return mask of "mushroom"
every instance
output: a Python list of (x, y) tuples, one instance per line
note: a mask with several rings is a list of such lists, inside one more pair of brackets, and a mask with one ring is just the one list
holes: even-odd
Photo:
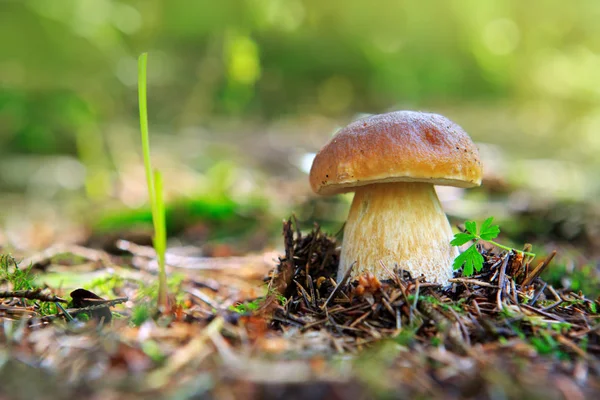
[(455, 123), (440, 115), (413, 111), (398, 111), (369, 117), (354, 122), (339, 131), (316, 155), (310, 173), (310, 183), (315, 194), (330, 195), (352, 191), (356, 192), (345, 225), (338, 274), (339, 282), (351, 267), (351, 279), (369, 272), (379, 279), (391, 278), (382, 264), (391, 269), (396, 268), (409, 271), (413, 277), (424, 275), (427, 281), (446, 284), (453, 274), (452, 264), (459, 251), (449, 243), (454, 235), (435, 191), (434, 184), (467, 188), (481, 185), (482, 168), (477, 149), (467, 133)]

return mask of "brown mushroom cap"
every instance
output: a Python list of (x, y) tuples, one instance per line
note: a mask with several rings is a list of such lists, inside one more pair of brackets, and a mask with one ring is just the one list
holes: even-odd
[(339, 131), (316, 155), (310, 173), (310, 183), (314, 192), (325, 195), (347, 192), (358, 186), (388, 182), (425, 182), (437, 185), (457, 186), (467, 188), (481, 185), (482, 168), (477, 149), (468, 134), (459, 126), (445, 117), (437, 114), (409, 111), (398, 111), (385, 114), (371, 116), (354, 122)]

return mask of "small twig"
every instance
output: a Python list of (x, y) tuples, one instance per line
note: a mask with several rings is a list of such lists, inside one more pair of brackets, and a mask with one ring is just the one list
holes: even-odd
[[(101, 303), (79, 308), (73, 308), (65, 309), (58, 303), (55, 304), (65, 313), (65, 317), (68, 319), (74, 315), (103, 308), (111, 307), (115, 305), (123, 303), (130, 300), (126, 297), (109, 300), (102, 300)], [(56, 315), (49, 315), (39, 318), (39, 321), (44, 322), (51, 321), (55, 319), (61, 315), (58, 314)]]
[(36, 300), (46, 302), (56, 302), (67, 303), (67, 300), (61, 298), (57, 296), (43, 292), (42, 289), (36, 289), (32, 290), (5, 291), (0, 292), (0, 298), (22, 298), (32, 300)]
[(527, 309), (545, 317), (555, 320), (559, 322), (565, 322), (565, 320), (554, 315), (546, 312), (541, 309), (536, 308), (525, 304), (520, 305)]
[(547, 284), (548, 283), (544, 282), (542, 287), (535, 293), (531, 301), (530, 305), (533, 306), (534, 306), (537, 301), (542, 293), (543, 293), (547, 286)]
[(86, 299), (89, 301), (93, 301), (95, 300), (96, 304), (84, 307), (68, 309), (68, 311), (72, 312), (77, 311), (89, 311), (105, 307), (112, 307), (119, 304), (127, 302), (130, 299), (127, 297), (118, 298), (109, 300), (100, 299), (102, 300), (91, 299)]
[(306, 280), (306, 284), (308, 287), (308, 281), (310, 277), (310, 264), (312, 256), (314, 250), (314, 246), (317, 240), (318, 235), (320, 231), (320, 226), (315, 223), (316, 226), (314, 230), (313, 229), (313, 234), (306, 259), (305, 270)]
[(400, 308), (396, 308), (395, 312), (396, 324), (396, 329), (398, 330), (402, 329), (401, 311)]
[(216, 310), (220, 309), (221, 307), (213, 301), (210, 297), (199, 290), (194, 288), (189, 288), (185, 291), (189, 294), (205, 303), (212, 308)]
[(398, 276), (389, 269), (382, 260), (378, 260), (380, 265), (386, 272), (394, 282), (398, 286), (402, 286), (402, 284)]
[(355, 327), (361, 323), (371, 314), (371, 310), (370, 310), (366, 312), (354, 321), (349, 325), (351, 328)]
[(304, 322), (300, 321), (296, 318), (292, 318), (291, 316), (287, 316), (283, 317), (283, 316), (274, 315), (270, 318), (272, 318), (272, 320), (281, 322), (286, 324), (295, 325), (300, 328), (308, 328), (308, 326), (305, 326)]
[(557, 253), (555, 249), (546, 259), (542, 262), (526, 277), (522, 283), (522, 286), (526, 286), (530, 284), (534, 279), (538, 277), (549, 264), (555, 256)]
[(467, 329), (456, 312), (452, 307), (449, 307), (449, 310), (453, 315), (455, 319), (462, 331), (464, 340), (467, 346), (470, 346), (471, 344), (468, 330)]
[(322, 270), (324, 269), (327, 262), (328, 262), (332, 255), (334, 251), (334, 249), (333, 247), (329, 247), (331, 248), (327, 249), (322, 261), (320, 265), (320, 270)]
[(322, 310), (325, 310), (328, 304), (334, 297), (340, 289), (344, 286), (346, 282), (349, 278), (351, 274), (353, 268), (356, 263), (357, 262), (353, 262), (346, 272), (343, 278), (335, 287), (325, 302), (321, 307)]
[(299, 293), (303, 298), (307, 308), (311, 307), (313, 303), (313, 299), (311, 297), (304, 288), (298, 281), (294, 280), (293, 281), (296, 285), (297, 289)]
[(500, 270), (498, 280), (498, 285), (501, 291), (503, 297), (506, 293), (506, 268), (507, 268), (511, 253), (507, 253), (500, 268)]
[(478, 317), (480, 318), (482, 317), (481, 308), (480, 310), (479, 305), (475, 299), (473, 299), (472, 302), (472, 304), (476, 311)]
[(554, 303), (546, 307), (542, 308), (541, 309), (541, 310), (546, 311), (548, 311), (558, 306), (564, 302), (561, 298)]
[(510, 282), (511, 294), (513, 302), (516, 306), (520, 308), (520, 305), (518, 299), (518, 295), (515, 281), (511, 279)]
[(412, 306), (411, 304), (411, 309), (417, 309), (420, 291), (420, 280), (417, 279), (415, 282), (415, 287), (414, 300)]
[[(396, 314), (389, 303), (383, 296), (381, 300), (382, 302), (382, 303), (386, 309), (392, 316), (394, 319), (396, 316)], [(382, 292), (384, 293), (383, 290)]]
[(484, 287), (496, 288), (499, 286), (491, 284), (490, 283), (474, 279), (466, 278), (453, 278), (448, 280), (449, 282), (456, 283), (472, 284)]
[(316, 290), (315, 292), (313, 281), (311, 276), (309, 275), (307, 275), (307, 285), (310, 292), (311, 305), (314, 307), (318, 306), (317, 305), (316, 301), (317, 301)]
[(503, 296), (505, 293), (505, 281), (506, 277), (505, 273), (509, 258), (510, 253), (507, 253), (501, 266), (498, 279), (498, 283), (499, 289), (497, 293), (497, 304), (498, 310), (502, 310)]
[(548, 286), (549, 291), (551, 292), (557, 301), (559, 300), (564, 301), (564, 300), (560, 295), (560, 294), (556, 292), (556, 291), (552, 286)]
[[(342, 331), (331, 315), (329, 315), (327, 316), (329, 321), (333, 326), (337, 333), (341, 335), (343, 333)], [(344, 328), (346, 328), (345, 326)]]

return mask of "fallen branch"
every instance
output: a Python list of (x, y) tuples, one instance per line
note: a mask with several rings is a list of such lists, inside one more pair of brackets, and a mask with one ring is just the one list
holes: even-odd
[(52, 294), (46, 293), (41, 290), (43, 289), (35, 289), (33, 290), (28, 290), (6, 291), (0, 292), (0, 298), (21, 298), (31, 300), (36, 300), (46, 302), (56, 302), (67, 303), (67, 300), (61, 298)]

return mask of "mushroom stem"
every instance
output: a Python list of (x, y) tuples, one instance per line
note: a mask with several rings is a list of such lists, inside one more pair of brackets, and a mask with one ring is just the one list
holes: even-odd
[(424, 274), (426, 281), (447, 284), (453, 273), (452, 263), (459, 251), (449, 244), (453, 236), (451, 227), (443, 211), (433, 185), (425, 183), (394, 182), (368, 185), (357, 187), (346, 224), (338, 274), (338, 280), (343, 277), (350, 266), (355, 262), (351, 276), (353, 278), (368, 272), (373, 273), (378, 279), (390, 279), (386, 271), (380, 266), (381, 261), (391, 270), (396, 268), (409, 271), (414, 278)]

